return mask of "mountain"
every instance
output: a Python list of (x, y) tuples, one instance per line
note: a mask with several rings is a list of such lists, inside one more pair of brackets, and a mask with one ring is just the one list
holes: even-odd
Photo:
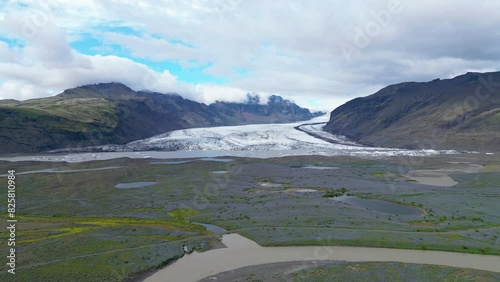
[(302, 109), (293, 104), (280, 107), (271, 107), (267, 105), (252, 105), (248, 107), (242, 104), (220, 102), (210, 106), (183, 98), (176, 94), (165, 94), (143, 91), (135, 91), (120, 83), (102, 83), (71, 88), (53, 97), (22, 101), (0, 100), (0, 153), (19, 153), (38, 152), (56, 149), (92, 146), (107, 144), (124, 144), (131, 141), (146, 138), (169, 131), (180, 129), (215, 126), (270, 122), (293, 121), (309, 119), (314, 116), (306, 109)]
[(408, 82), (388, 86), (369, 96), (355, 99), (350, 101), (331, 112), (330, 119), (324, 130), (331, 133), (343, 135), (362, 144), (390, 147), (410, 148), (449, 149), (488, 151), (500, 151), (500, 72), (482, 73), (469, 73), (450, 79), (438, 79), (428, 82)]
[(234, 103), (218, 101), (208, 106), (215, 111), (219, 112), (220, 116), (226, 124), (236, 125), (253, 124), (278, 123), (286, 123), (310, 119), (324, 114), (326, 113), (319, 112), (311, 113), (308, 109), (302, 108), (294, 103), (279, 96), (271, 95), (268, 100), (267, 104), (260, 104), (260, 97), (257, 95), (253, 95), (247, 94), (247, 101), (244, 103)]

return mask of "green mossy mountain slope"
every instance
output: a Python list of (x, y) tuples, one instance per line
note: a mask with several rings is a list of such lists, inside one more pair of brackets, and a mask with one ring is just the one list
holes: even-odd
[[(103, 83), (82, 86), (67, 90), (57, 96), (26, 101), (6, 100), (0, 101), (0, 153), (30, 153), (65, 148), (71, 148), (109, 144), (122, 144), (135, 140), (178, 129), (241, 124), (284, 122), (310, 119), (313, 115), (307, 109), (303, 109), (293, 104), (293, 109), (301, 109), (296, 112), (289, 111), (286, 105), (252, 105), (251, 109), (241, 108), (243, 104), (219, 102), (217, 106), (210, 106), (183, 98), (176, 94), (165, 94), (141, 91), (137, 92), (120, 83)], [(224, 111), (218, 110), (222, 106)]]

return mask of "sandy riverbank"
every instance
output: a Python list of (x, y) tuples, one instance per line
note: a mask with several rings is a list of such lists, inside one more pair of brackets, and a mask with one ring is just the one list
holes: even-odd
[(480, 171), (482, 167), (481, 165), (472, 164), (468, 163), (450, 163), (449, 167), (441, 169), (427, 170), (411, 170), (404, 176), (420, 184), (426, 185), (430, 185), (444, 187), (450, 187), (459, 184), (449, 175), (455, 173), (476, 173)]

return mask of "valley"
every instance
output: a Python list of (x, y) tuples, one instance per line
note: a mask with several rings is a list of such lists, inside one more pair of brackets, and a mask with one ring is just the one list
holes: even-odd
[(500, 1), (410, 1), (388, 0), (360, 1), (267, 1), (219, 0), (61, 1), (5, 0), (0, 7), (0, 188), (0, 216), (4, 223), (0, 229), (0, 282), (322, 282), (329, 281), (392, 282), (500, 282), (500, 35)]
[[(349, 269), (362, 268), (367, 276), (370, 272), (382, 273), (384, 281), (389, 279), (396, 269), (398, 275), (408, 275), (403, 269), (417, 269), (429, 279), (460, 276), (465, 271), (477, 279), (494, 280), (498, 278), (495, 266), (500, 256), (500, 215), (497, 211), (500, 177), (500, 159), (495, 145), (479, 152), (453, 149), (462, 147), (413, 148), (370, 146), (330, 131), (335, 110), (330, 117), (323, 115), (306, 121), (223, 126), (225, 122), (188, 125), (149, 137), (128, 142), (108, 143), (101, 139), (51, 151), (21, 152), (0, 156), (0, 171), (16, 170), (17, 262), (17, 279), (45, 281), (60, 279), (66, 281), (190, 281), (215, 278), (226, 279), (259, 277), (267, 282), (286, 274), (273, 270), (277, 264), (288, 269), (287, 279), (294, 281), (322, 280), (331, 275), (364, 278)], [(232, 116), (231, 123), (238, 124), (250, 116), (228, 114), (233, 107), (239, 112), (257, 113), (252, 120), (259, 121), (266, 105), (219, 103), (213, 104), (222, 114), (210, 112), (219, 118)], [(83, 94), (88, 100), (115, 90), (121, 85), (109, 84), (74, 89), (62, 95), (64, 104)], [(123, 93), (121, 97), (108, 96), (113, 103), (136, 103), (144, 93)], [(279, 122), (298, 117), (279, 114)], [(183, 99), (175, 96), (157, 97), (153, 99)], [(21, 109), (30, 103), (6, 106)], [(245, 260), (237, 256), (243, 251), (249, 254)], [(0, 233), (0, 238), (7, 239), (9, 230)], [(278, 97), (273, 100), (289, 105)]]
[[(135, 280), (183, 256), (185, 250), (201, 252), (224, 247), (220, 234), (206, 229), (197, 223), (212, 224), (250, 239), (262, 246), (345, 246), (445, 251), (499, 256), (500, 216), (497, 212), (499, 174), (498, 156), (493, 154), (461, 153), (425, 155), (320, 156), (242, 157), (227, 155), (223, 157), (201, 158), (122, 158), (73, 162), (20, 160), (0, 162), (1, 171), (15, 169), (18, 174), (18, 258), (20, 279), (52, 280), (55, 276), (74, 281), (103, 280)], [(364, 199), (374, 199), (414, 209), (419, 212), (380, 211), (375, 208), (329, 198), (332, 191)], [(412, 171), (430, 171), (445, 170), (457, 184), (449, 186), (422, 184), (407, 175)], [(118, 183), (156, 183), (149, 186), (135, 186), (125, 189), (115, 187)], [(465, 167), (478, 167), (475, 171), (461, 169)], [(2, 239), (9, 234), (1, 232)]]

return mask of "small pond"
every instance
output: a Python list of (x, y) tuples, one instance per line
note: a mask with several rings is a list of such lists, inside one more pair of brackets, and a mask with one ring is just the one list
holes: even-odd
[(234, 160), (232, 159), (223, 158), (219, 158), (205, 157), (207, 158), (202, 158), (198, 160), (207, 161), (224, 162), (230, 162)]
[(324, 170), (339, 169), (338, 167), (333, 167), (317, 166), (305, 166), (301, 168), (311, 169)]
[(120, 183), (114, 186), (117, 188), (122, 189), (141, 188), (151, 186), (156, 184), (159, 182), (134, 182), (130, 183)]
[(264, 183), (259, 183), (259, 184), (261, 187), (274, 188), (282, 187), (283, 185), (284, 184), (274, 183), (262, 182)]
[(299, 190), (294, 190), (294, 192), (303, 193), (311, 193), (318, 192), (317, 190), (313, 189), (297, 189)]
[(185, 160), (187, 161), (166, 161), (154, 162), (150, 162), (150, 164), (170, 164), (168, 165), (182, 164), (192, 162), (189, 160)]

